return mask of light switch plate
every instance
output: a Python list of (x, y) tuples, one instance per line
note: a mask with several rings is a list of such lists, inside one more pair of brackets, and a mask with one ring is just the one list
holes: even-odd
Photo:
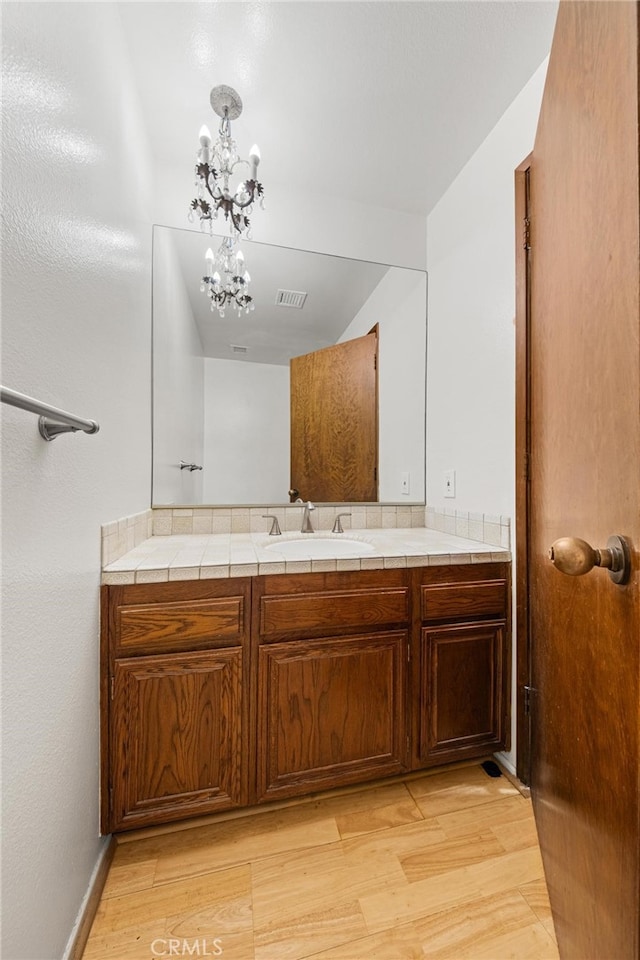
[(443, 477), (443, 496), (446, 498), (455, 498), (456, 494), (455, 489), (456, 485), (455, 470), (453, 469), (444, 470)]

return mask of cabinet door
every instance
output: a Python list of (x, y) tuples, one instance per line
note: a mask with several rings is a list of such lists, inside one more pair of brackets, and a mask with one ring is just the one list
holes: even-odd
[(504, 621), (482, 622), (422, 629), (421, 672), (420, 758), (424, 762), (439, 762), (479, 755), (490, 750), (504, 747), (505, 723), (505, 705), (504, 676), (506, 630)]
[(241, 692), (242, 648), (236, 647), (208, 653), (181, 654), (119, 659), (114, 663), (111, 737), (112, 775), (111, 830), (151, 824), (202, 814), (246, 803), (246, 771), (241, 760), (247, 753), (243, 741)]
[(307, 793), (313, 790), (401, 772), (405, 769), (407, 746), (405, 711), (405, 692), (408, 631), (394, 631), (371, 635), (296, 641), (262, 646), (259, 651), (258, 799)]

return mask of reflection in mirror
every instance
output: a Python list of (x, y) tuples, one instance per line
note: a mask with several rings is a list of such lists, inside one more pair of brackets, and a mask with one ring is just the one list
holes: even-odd
[[(199, 289), (205, 270), (205, 254), (213, 239), (201, 232), (154, 226), (153, 249), (153, 505), (276, 505), (290, 502), (292, 447), (290, 360), (377, 332), (378, 443), (375, 498), (380, 502), (407, 504), (424, 502), (426, 314), (426, 272), (320, 254), (244, 240), (242, 246), (256, 308), (247, 316), (228, 309), (225, 318), (210, 310), (208, 297)], [(312, 450), (319, 441), (317, 426), (306, 427), (305, 444)], [(334, 394), (329, 386), (323, 398), (328, 404)]]

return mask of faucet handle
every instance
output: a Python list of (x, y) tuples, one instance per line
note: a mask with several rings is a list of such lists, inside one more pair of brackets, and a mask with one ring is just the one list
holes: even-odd
[(272, 520), (271, 527), (269, 533), (270, 536), (281, 535), (281, 531), (278, 520), (277, 516), (273, 515), (263, 515), (263, 518)]
[(344, 531), (341, 521), (341, 517), (350, 517), (352, 514), (349, 512), (344, 512), (338, 514), (335, 519), (334, 525), (332, 529), (332, 533), (343, 533)]

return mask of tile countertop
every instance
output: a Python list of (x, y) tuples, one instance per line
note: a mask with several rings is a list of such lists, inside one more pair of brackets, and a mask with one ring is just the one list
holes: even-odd
[[(511, 561), (511, 552), (494, 545), (459, 537), (428, 528), (346, 530), (343, 535), (333, 535), (326, 531), (304, 535), (290, 531), (277, 538), (263, 533), (229, 534), (190, 534), (151, 537), (102, 570), (102, 584), (114, 585), (292, 573), (326, 572), (468, 563)], [(276, 542), (304, 539), (305, 535), (311, 540), (325, 539), (365, 541), (375, 548), (365, 556), (298, 560), (286, 560), (277, 553)]]

